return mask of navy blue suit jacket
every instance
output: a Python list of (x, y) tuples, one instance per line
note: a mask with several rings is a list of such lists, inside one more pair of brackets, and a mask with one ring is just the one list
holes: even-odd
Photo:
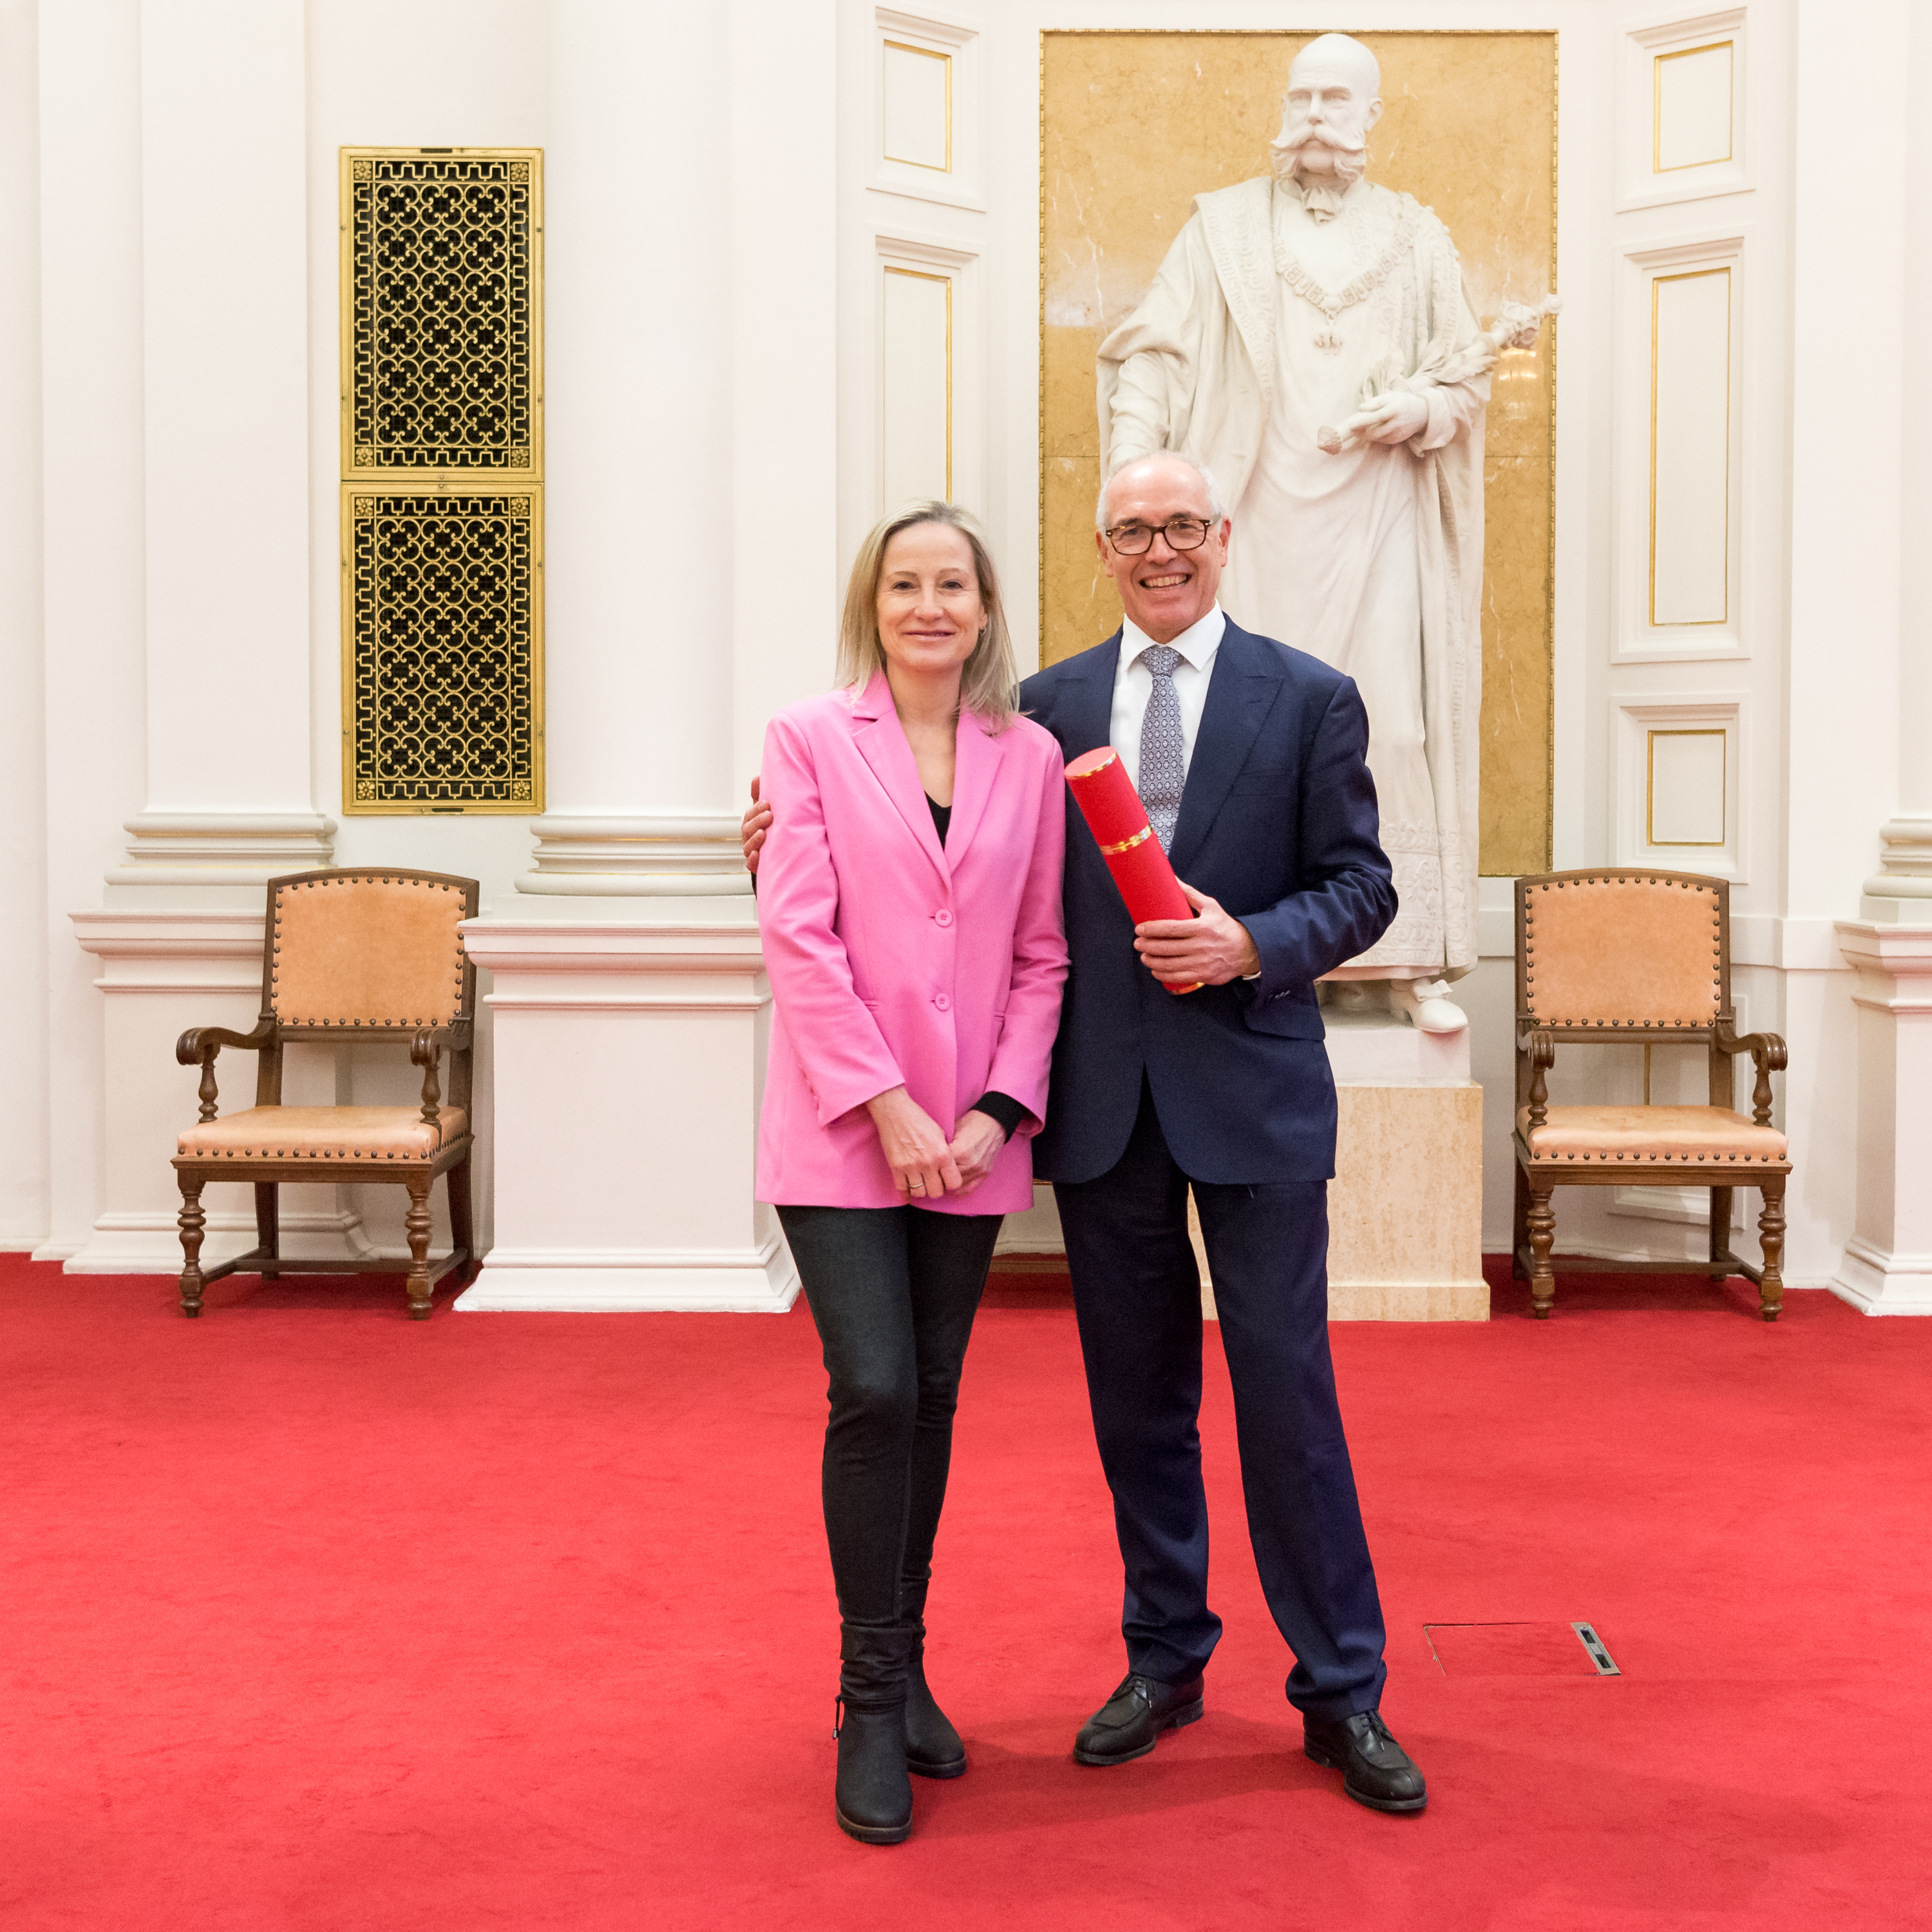
[[(1170, 1152), (1191, 1179), (1226, 1184), (1324, 1180), (1333, 1175), (1336, 1106), (1314, 980), (1370, 947), (1393, 921), (1397, 904), (1390, 863), (1379, 847), (1366, 712), (1353, 681), (1310, 656), (1228, 623), (1216, 654), (1169, 856), (1178, 875), (1245, 923), (1260, 952), (1261, 976), (1176, 997), (1156, 982), (1133, 950), (1132, 921), (1070, 793), (1064, 897), (1070, 959), (1045, 1128), (1034, 1143), (1036, 1174), (1072, 1184), (1105, 1174), (1124, 1154), (1136, 1117), (1144, 1070)], [(1120, 632), (1102, 644), (1035, 674), (1021, 686), (1021, 709), (1055, 735), (1067, 759), (1108, 742)]]

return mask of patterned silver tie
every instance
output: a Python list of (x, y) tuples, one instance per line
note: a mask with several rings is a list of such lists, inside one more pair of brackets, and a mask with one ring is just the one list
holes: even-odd
[(1139, 793), (1163, 851), (1169, 850), (1176, 826), (1185, 778), (1184, 748), (1178, 694), (1173, 682), (1173, 673), (1180, 661), (1180, 653), (1170, 646), (1153, 645), (1141, 652), (1141, 661), (1151, 673), (1152, 686), (1143, 719), (1139, 752)]

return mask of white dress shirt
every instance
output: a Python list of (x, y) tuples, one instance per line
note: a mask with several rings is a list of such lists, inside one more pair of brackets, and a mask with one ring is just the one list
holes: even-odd
[[(1131, 620), (1124, 620), (1112, 706), (1109, 741), (1119, 753), (1126, 775), (1138, 790), (1139, 753), (1144, 713), (1152, 692), (1153, 675), (1139, 655), (1154, 644)], [(1227, 622), (1217, 602), (1202, 618), (1171, 641), (1180, 658), (1173, 673), (1182, 734), (1184, 776), (1190, 766), (1208, 692), (1214, 661)]]

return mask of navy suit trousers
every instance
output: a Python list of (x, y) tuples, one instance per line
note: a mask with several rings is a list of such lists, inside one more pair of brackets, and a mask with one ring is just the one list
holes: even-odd
[[(1306, 1714), (1333, 1720), (1376, 1707), (1385, 1676), (1383, 1622), (1336, 1397), (1328, 1334), (1326, 1182), (1300, 1180), (1250, 1185), (1194, 1184), (1232, 1388), (1250, 1535), (1270, 1610), (1297, 1660), (1286, 1683), (1289, 1701)], [(1162, 1682), (1180, 1683), (1204, 1669), (1222, 1628), (1208, 1605), (1208, 1527), (1197, 1426), (1203, 1367), (1199, 1276), (1186, 1226), (1189, 1179), (1172, 1156), (1146, 1082), (1127, 1150), (1112, 1169), (1090, 1181), (1056, 1184), (1098, 1446), (1113, 1498), (1126, 1578), (1123, 1622), (1130, 1669)]]

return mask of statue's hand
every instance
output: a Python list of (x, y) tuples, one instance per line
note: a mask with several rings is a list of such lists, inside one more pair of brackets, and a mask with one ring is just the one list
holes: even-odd
[(1358, 441), (1392, 445), (1407, 441), (1426, 428), (1429, 420), (1427, 405), (1420, 396), (1406, 390), (1394, 390), (1385, 394), (1342, 425), (1345, 436), (1352, 432)]

